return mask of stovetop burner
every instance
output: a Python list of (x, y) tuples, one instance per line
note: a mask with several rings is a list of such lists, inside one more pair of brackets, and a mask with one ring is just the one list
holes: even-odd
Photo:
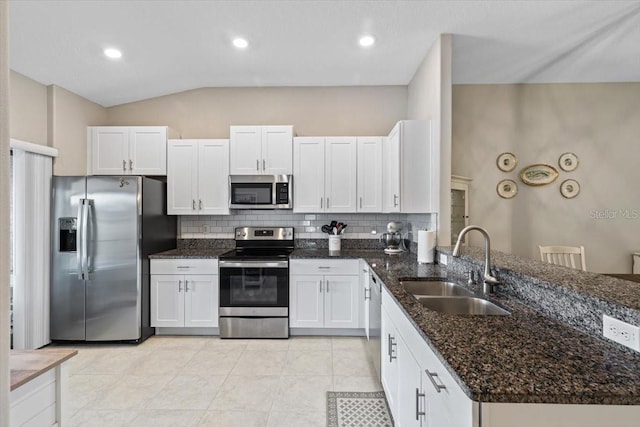
[(221, 255), (219, 259), (236, 260), (287, 259), (294, 248), (294, 231), (293, 227), (240, 227), (235, 229), (235, 238), (236, 248)]

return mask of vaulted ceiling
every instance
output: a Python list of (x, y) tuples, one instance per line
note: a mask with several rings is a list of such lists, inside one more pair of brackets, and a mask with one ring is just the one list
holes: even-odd
[[(640, 1), (318, 1), (304, 0), (222, 1), (160, 0), (46, 1), (12, 0), (10, 7), (10, 65), (12, 69), (46, 85), (57, 84), (104, 106), (110, 106), (201, 87), (276, 86), (407, 85), (439, 33), (454, 34), (453, 69), (454, 83), (575, 82), (607, 82), (640, 81)], [(102, 51), (109, 46), (122, 50), (122, 57), (116, 61), (106, 58)], [(364, 34), (374, 35), (376, 43), (370, 48), (359, 47), (358, 40)], [(250, 43), (246, 49), (236, 49), (231, 42), (235, 37), (243, 37)]]

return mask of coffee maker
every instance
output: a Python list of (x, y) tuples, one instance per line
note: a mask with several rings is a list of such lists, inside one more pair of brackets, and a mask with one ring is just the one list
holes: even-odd
[(402, 234), (403, 224), (400, 222), (392, 221), (387, 224), (387, 232), (382, 234), (379, 239), (385, 243), (386, 247), (384, 250), (385, 253), (390, 254), (396, 254), (401, 253), (405, 251), (404, 247), (404, 243), (402, 238)]

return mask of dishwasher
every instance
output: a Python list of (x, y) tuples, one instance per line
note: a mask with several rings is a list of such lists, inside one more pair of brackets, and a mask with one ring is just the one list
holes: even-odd
[(370, 269), (369, 280), (369, 333), (368, 348), (369, 356), (373, 363), (379, 380), (381, 376), (381, 282), (379, 278), (377, 278), (374, 272)]

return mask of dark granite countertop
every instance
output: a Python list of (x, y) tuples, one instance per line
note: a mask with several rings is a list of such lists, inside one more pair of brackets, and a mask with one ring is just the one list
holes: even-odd
[[(590, 272), (554, 265), (545, 262), (520, 257), (491, 250), (491, 261), (499, 276), (501, 268), (516, 272), (521, 275), (533, 277), (539, 280), (598, 298), (602, 300), (628, 307), (640, 311), (640, 292), (637, 284), (630, 281)], [(464, 247), (461, 252), (461, 258), (484, 262), (484, 249), (473, 247)], [(439, 252), (451, 255), (454, 247), (438, 247)]]
[(178, 248), (150, 255), (149, 256), (150, 259), (178, 259), (182, 258), (187, 259), (215, 259), (226, 252), (230, 251), (230, 248)]
[[(414, 254), (386, 255), (381, 250), (361, 249), (343, 249), (338, 255), (330, 254), (326, 249), (295, 249), (290, 259), (364, 259), (371, 266), (420, 334), (470, 398), (481, 402), (640, 405), (640, 353), (623, 350), (617, 345), (595, 337), (544, 315), (504, 295), (496, 294), (490, 299), (512, 312), (509, 316), (470, 316), (448, 315), (423, 308), (416, 299), (400, 286), (399, 279), (413, 277), (445, 277), (467, 287), (465, 279), (444, 266), (429, 264), (418, 264)], [(525, 260), (505, 254), (495, 253), (493, 261), (498, 270), (502, 267), (528, 274), (586, 293), (593, 292), (600, 296), (608, 296), (612, 291), (604, 292), (605, 285), (619, 290), (625, 303), (633, 303), (637, 294), (627, 291), (627, 286), (636, 284), (600, 275), (572, 270), (564, 272), (536, 261)], [(214, 258), (230, 249), (178, 249), (150, 256), (150, 258)], [(484, 260), (484, 256), (481, 249), (465, 248), (463, 256)]]
[(594, 337), (541, 314), (504, 296), (496, 295), (490, 299), (512, 312), (509, 316), (470, 316), (448, 315), (423, 308), (413, 296), (404, 291), (398, 282), (404, 277), (445, 277), (467, 286), (462, 277), (438, 265), (419, 265), (414, 254), (386, 255), (380, 251), (362, 250), (341, 251), (340, 256), (328, 256), (327, 250), (296, 250), (292, 258), (362, 258), (368, 262), (416, 328), (469, 397), (479, 402), (640, 405), (640, 353), (627, 352), (615, 345)]

